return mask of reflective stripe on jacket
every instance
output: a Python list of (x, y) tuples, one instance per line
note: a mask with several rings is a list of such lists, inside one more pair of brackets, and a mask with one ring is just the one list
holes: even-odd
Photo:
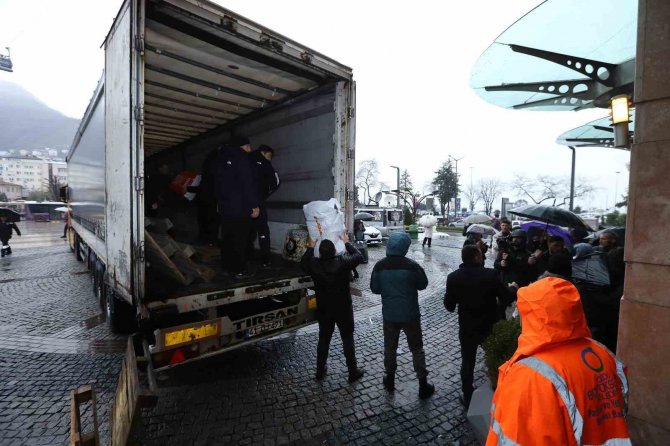
[(519, 339), (519, 348), (511, 360), (500, 367), (499, 379), (491, 410), (491, 426), (486, 445), (602, 445), (615, 446), (631, 444), (625, 419), (628, 387), (623, 364), (603, 346), (590, 339), (578, 292), (570, 282), (550, 276), (518, 291), (518, 307), (522, 322), (522, 333)]

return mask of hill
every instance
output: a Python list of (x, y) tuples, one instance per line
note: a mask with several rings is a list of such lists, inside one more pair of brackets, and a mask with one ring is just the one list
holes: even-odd
[(13, 151), (19, 149), (39, 149), (47, 147), (58, 149), (66, 149), (71, 143), (78, 125), (78, 120), (68, 117), (46, 105), (19, 85), (5, 81), (0, 81), (0, 150), (7, 151)]

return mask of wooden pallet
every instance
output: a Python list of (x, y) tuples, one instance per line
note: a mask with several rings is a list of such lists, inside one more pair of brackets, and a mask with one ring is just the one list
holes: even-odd
[[(71, 411), (71, 417), (70, 424), (71, 428), (70, 437), (70, 446), (100, 446), (99, 440), (96, 401), (95, 391), (92, 385), (85, 385), (70, 391)], [(81, 405), (90, 401), (93, 418), (93, 430), (89, 432), (82, 432), (81, 417)]]
[[(145, 350), (141, 356), (137, 356), (135, 349), (135, 343), (139, 343), (136, 335), (129, 338), (117, 385), (110, 428), (111, 446), (127, 446), (137, 444), (136, 436), (140, 427), (140, 409), (156, 406), (157, 398), (155, 393), (156, 385), (151, 368), (146, 341), (142, 341)], [(149, 383), (149, 389), (141, 388), (139, 376), (139, 367), (146, 370)]]

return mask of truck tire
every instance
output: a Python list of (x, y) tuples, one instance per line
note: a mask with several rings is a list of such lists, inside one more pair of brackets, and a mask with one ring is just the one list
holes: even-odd
[(113, 291), (106, 287), (106, 292), (104, 293), (106, 318), (108, 325), (112, 332), (120, 334), (127, 334), (132, 332), (136, 329), (135, 313), (134, 308), (128, 304), (128, 303), (117, 298)]
[(106, 287), (104, 283), (104, 265), (99, 261), (97, 261), (95, 267), (93, 274), (94, 279), (93, 284), (93, 288), (94, 294), (101, 308), (104, 309), (105, 303), (105, 299)]
[(67, 242), (70, 249), (73, 254), (75, 251), (75, 240), (76, 234), (72, 228), (68, 227), (66, 234), (67, 236)]
[(82, 262), (83, 260), (80, 249), (80, 241), (79, 236), (75, 235), (75, 245), (74, 250), (76, 258), (77, 261)]

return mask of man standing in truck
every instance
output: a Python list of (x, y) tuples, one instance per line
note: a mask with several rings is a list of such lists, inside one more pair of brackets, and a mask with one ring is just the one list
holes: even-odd
[(259, 206), (260, 211), (257, 219), (252, 220), (252, 228), (250, 232), (250, 251), (253, 252), (253, 247), (256, 237), (258, 237), (262, 266), (266, 268), (271, 267), (270, 252), (270, 232), (268, 224), (267, 208), (265, 203), (268, 197), (278, 189), (280, 184), (279, 176), (272, 165), (271, 161), (275, 151), (269, 146), (265, 145), (261, 145), (258, 150), (250, 153), (252, 168), (256, 171), (257, 179)]
[(247, 243), (252, 226), (252, 219), (258, 218), (260, 210), (255, 176), (249, 158), (251, 147), (249, 139), (243, 136), (234, 136), (229, 143), (221, 149), (214, 165), (214, 185), (218, 201), (219, 213), (221, 220), (221, 258), (223, 268), (237, 279), (243, 279), (249, 276), (247, 269)]

